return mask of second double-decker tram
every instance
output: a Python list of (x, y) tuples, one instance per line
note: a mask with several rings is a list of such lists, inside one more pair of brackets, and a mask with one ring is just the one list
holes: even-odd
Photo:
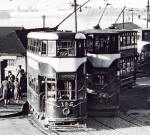
[(119, 107), (119, 93), (120, 89), (119, 72), (120, 47), (120, 37), (119, 32), (112, 30), (107, 29), (105, 30), (100, 30), (93, 29), (89, 30), (86, 30), (82, 32), (87, 36), (87, 60), (88, 58), (87, 65), (87, 76), (88, 106), (88, 112), (89, 116), (108, 116), (117, 114), (117, 111)]
[(28, 87), (27, 94), (27, 98), (31, 109), (38, 118), (44, 117), (48, 125), (51, 125), (51, 128), (56, 128), (61, 127), (61, 129), (66, 128), (77, 125), (78, 126), (84, 126), (87, 115), (87, 111), (86, 109), (87, 105), (86, 88), (85, 81), (86, 69), (85, 65), (87, 60), (86, 56), (85, 43), (85, 39), (86, 39), (85, 35), (81, 33), (65, 32), (30, 32), (27, 37), (28, 37), (27, 65)]
[(120, 34), (120, 52), (121, 56), (120, 63), (120, 75), (121, 85), (121, 89), (124, 88), (131, 87), (135, 85), (136, 80), (137, 64), (138, 55), (137, 50), (137, 31), (131, 30), (119, 30)]

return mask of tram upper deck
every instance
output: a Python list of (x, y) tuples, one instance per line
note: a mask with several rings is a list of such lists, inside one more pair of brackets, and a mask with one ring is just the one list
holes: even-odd
[(110, 29), (99, 30), (95, 29), (88, 29), (90, 30), (86, 30), (82, 32), (87, 36), (87, 51), (88, 53), (97, 54), (114, 54), (119, 53), (120, 49), (120, 36), (118, 31)]
[(67, 32), (63, 32), (59, 31), (61, 32), (30, 32), (27, 37), (28, 39), (28, 52), (31, 52), (40, 56), (44, 57), (84, 57), (86, 53), (84, 43), (86, 38), (84, 34), (80, 33)]

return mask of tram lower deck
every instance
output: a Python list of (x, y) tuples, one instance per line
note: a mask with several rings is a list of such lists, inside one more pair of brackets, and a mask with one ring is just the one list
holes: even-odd
[(120, 84), (120, 80), (118, 75), (119, 71), (119, 66), (118, 68), (119, 62), (120, 54), (112, 54), (106, 55), (108, 54), (105, 54), (101, 55), (97, 55), (95, 58), (93, 55), (89, 55), (88, 57), (87, 68), (88, 77), (87, 75), (87, 88), (88, 102), (87, 100), (88, 106), (88, 115), (89, 117), (104, 116), (112, 116), (117, 115), (117, 113), (119, 108), (119, 104)]

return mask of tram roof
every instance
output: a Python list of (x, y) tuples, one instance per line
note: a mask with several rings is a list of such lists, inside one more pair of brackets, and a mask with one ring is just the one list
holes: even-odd
[(129, 32), (139, 32), (136, 30), (132, 30), (123, 29), (119, 30), (116, 30), (121, 33), (125, 33), (126, 31), (126, 33)]
[(28, 38), (32, 38), (44, 40), (44, 39), (48, 40), (52, 40), (65, 39), (86, 39), (85, 35), (81, 33), (67, 32), (48, 32), (42, 31), (40, 32), (30, 32), (27, 36)]
[(83, 31), (81, 31), (85, 34), (118, 34), (119, 32), (117, 30), (113, 29), (88, 29)]

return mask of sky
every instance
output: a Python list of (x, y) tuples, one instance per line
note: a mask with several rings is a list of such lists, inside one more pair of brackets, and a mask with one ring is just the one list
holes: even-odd
[[(70, 2), (74, 2), (74, 0), (0, 0), (0, 10), (7, 9), (13, 9), (18, 7), (18, 6), (22, 8), (26, 8), (30, 6), (42, 9), (47, 8), (67, 8), (71, 7), (69, 5)], [(94, 8), (103, 7), (105, 6), (107, 2), (112, 4), (110, 5), (115, 8), (121, 8), (125, 6), (133, 8), (146, 8), (147, 2), (149, 0), (92, 0), (86, 5)], [(77, 0), (77, 2), (81, 4), (88, 0)]]

